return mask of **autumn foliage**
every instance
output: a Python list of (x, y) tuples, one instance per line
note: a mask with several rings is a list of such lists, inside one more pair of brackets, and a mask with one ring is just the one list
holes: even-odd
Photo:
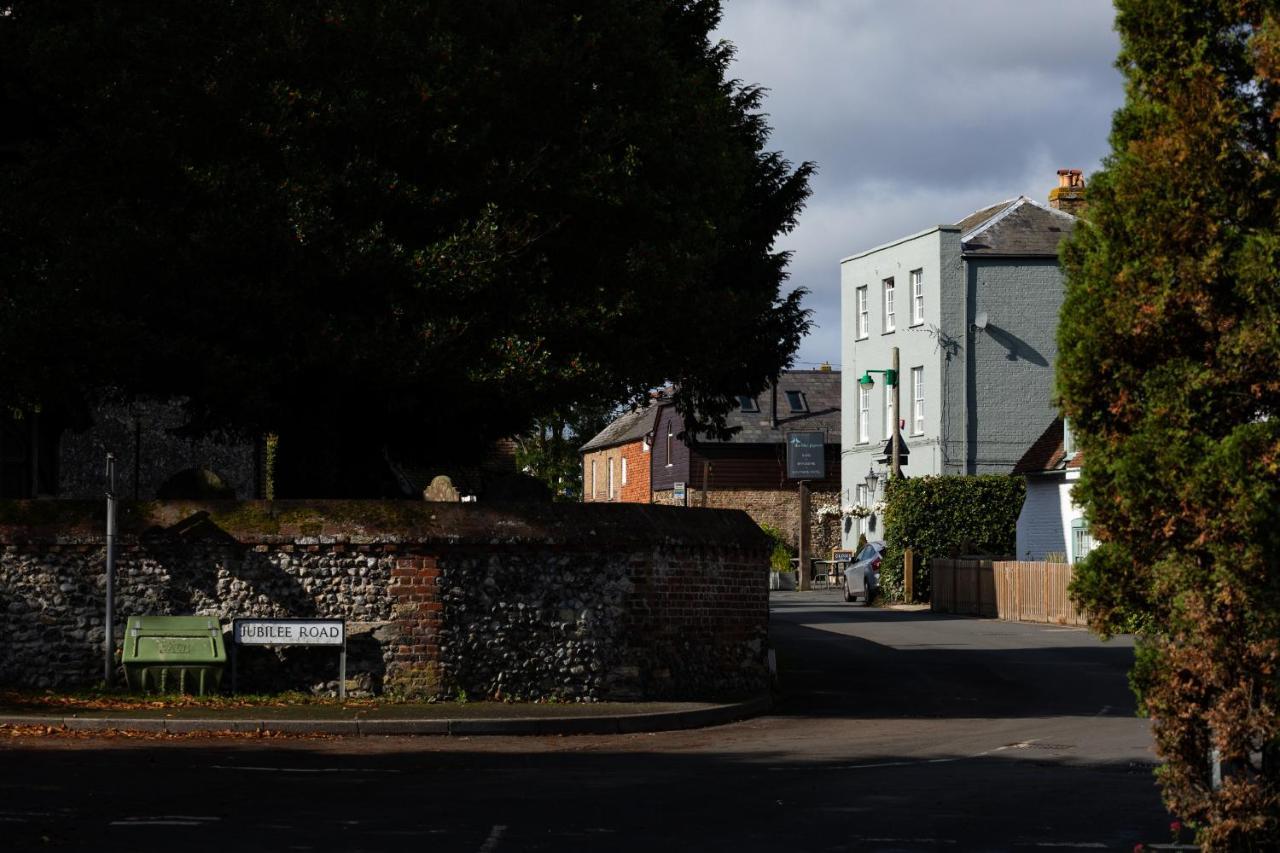
[(1086, 456), (1079, 491), (1100, 546), (1080, 568), (1074, 592), (1104, 634), (1136, 628), (1142, 640), (1133, 680), (1155, 728), (1165, 800), (1172, 812), (1198, 829), (1198, 841), (1210, 850), (1275, 849), (1280, 832), (1280, 770), (1277, 765), (1280, 640), (1280, 256), (1280, 166), (1276, 163), (1280, 92), (1280, 3), (1232, 0), (1118, 0), (1117, 26), (1124, 44), (1118, 64), (1127, 79), (1127, 101), (1114, 118), (1111, 155), (1089, 184), (1088, 226), (1077, 229), (1063, 256), (1069, 283), (1060, 332), (1059, 380), (1063, 406)]

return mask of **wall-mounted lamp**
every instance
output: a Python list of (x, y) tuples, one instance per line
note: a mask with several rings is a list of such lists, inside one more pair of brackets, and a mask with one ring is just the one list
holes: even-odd
[(985, 330), (989, 323), (989, 318), (987, 312), (981, 311), (976, 314), (974, 321), (970, 328), (971, 331), (976, 332)]
[(865, 478), (865, 480), (870, 498), (874, 500), (876, 490), (880, 477), (874, 469), (869, 469), (868, 473)]

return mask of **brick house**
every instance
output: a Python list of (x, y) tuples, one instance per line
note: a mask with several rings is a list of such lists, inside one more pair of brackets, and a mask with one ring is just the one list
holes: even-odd
[(1038, 562), (1055, 555), (1073, 563), (1079, 561), (1093, 548), (1093, 542), (1083, 509), (1075, 503), (1070, 492), (1080, 476), (1083, 462), (1082, 453), (1075, 448), (1068, 425), (1058, 417), (1045, 430), (1014, 467), (1013, 473), (1026, 478), (1026, 496), (1017, 521), (1016, 536), (1016, 552), (1019, 559)]
[(650, 480), (651, 433), (657, 408), (652, 405), (622, 414), (581, 447), (583, 471), (583, 502), (651, 503)]
[[(847, 381), (843, 390), (842, 504), (875, 504), (865, 482), (892, 431), (891, 394), (879, 374), (869, 389), (857, 383), (864, 371), (890, 368), (892, 347), (899, 349), (899, 426), (910, 454), (907, 475), (1008, 473), (1057, 415), (1052, 399), (1058, 315), (1065, 289), (1057, 255), (1059, 242), (1071, 233), (1084, 203), (1084, 183), (1080, 170), (1059, 170), (1059, 186), (1050, 193), (1047, 205), (1022, 196), (980, 209), (952, 225), (938, 225), (841, 260), (842, 360)], [(852, 547), (861, 529), (875, 539), (883, 535), (874, 518), (845, 526), (845, 547)]]
[(839, 475), (841, 373), (827, 369), (783, 371), (777, 383), (756, 396), (739, 396), (739, 406), (728, 414), (727, 425), (739, 428), (736, 434), (724, 441), (685, 436), (684, 420), (669, 401), (657, 403), (651, 458), (653, 503), (681, 503), (674, 490), (677, 483), (685, 484), (685, 506), (742, 509), (758, 523), (768, 524), (798, 540), (799, 520), (798, 483), (786, 478), (785, 443), (787, 432), (819, 430), (826, 432), (826, 479), (810, 482), (812, 517), (811, 541), (816, 554), (823, 554), (837, 544)]

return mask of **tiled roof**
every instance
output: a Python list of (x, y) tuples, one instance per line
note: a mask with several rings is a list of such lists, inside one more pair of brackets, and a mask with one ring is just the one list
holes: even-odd
[(1014, 198), (1003, 201), (970, 214), (955, 224), (963, 234), (967, 233), (996, 215), (1006, 208), (1017, 202), (1019, 198)]
[[(828, 443), (840, 443), (841, 372), (832, 370), (796, 370), (782, 372), (778, 384), (778, 428), (772, 426), (772, 391), (768, 387), (755, 398), (759, 412), (744, 412), (739, 408), (732, 409), (726, 419), (727, 426), (742, 428), (726, 442), (741, 444), (775, 443), (782, 441), (784, 432), (795, 430), (826, 430)], [(808, 411), (792, 412), (788, 400), (788, 390), (802, 393)], [(724, 443), (702, 438), (707, 443)]]
[(641, 408), (626, 412), (617, 418), (580, 448), (581, 453), (624, 444), (640, 440), (652, 429), (656, 410), (651, 404)]
[(1026, 452), (1014, 467), (1012, 473), (1016, 475), (1020, 475), (1061, 471), (1068, 468), (1073, 469), (1081, 468), (1083, 463), (1083, 452), (1076, 451), (1070, 459), (1066, 458), (1063, 443), (1064, 439), (1063, 422), (1061, 418), (1056, 418)]
[(969, 255), (989, 255), (1056, 256), (1059, 242), (1071, 233), (1077, 220), (1072, 215), (1021, 196), (1016, 199), (995, 205), (976, 212), (956, 223), (961, 230), (962, 250)]

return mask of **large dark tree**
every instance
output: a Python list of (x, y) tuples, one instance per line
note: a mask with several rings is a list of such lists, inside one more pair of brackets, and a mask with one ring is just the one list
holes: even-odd
[(1156, 730), (1165, 799), (1174, 813), (1197, 824), (1206, 849), (1276, 849), (1280, 825), (1280, 538), (1280, 171), (1276, 121), (1280, 116), (1280, 3), (1243, 0), (1119, 0), (1117, 25), (1124, 46), (1118, 63), (1127, 80), (1127, 101), (1114, 120), (1111, 156), (1091, 182), (1088, 224), (1078, 229), (1063, 255), (1069, 280), (1060, 333), (1059, 377), (1064, 406), (1086, 457), (1079, 490), (1100, 545), (1080, 568), (1074, 591), (1105, 633), (1137, 628), (1142, 642), (1134, 681)]
[(178, 4), (85, 0), (9, 0), (0, 29), (0, 398), (13, 407), (70, 406), (107, 387), (128, 395), (186, 398), (194, 427), (279, 433), (283, 493), (376, 493), (385, 457), (465, 457), (494, 437), (517, 434), (548, 413), (639, 398), (652, 386), (675, 380), (681, 407), (715, 423), (737, 393), (756, 390), (787, 362), (809, 324), (798, 293), (781, 293), (786, 260), (772, 242), (791, 227), (808, 191), (809, 164), (795, 168), (768, 150), (759, 91), (725, 79), (731, 48), (708, 39), (720, 15), (719, 0), (220, 0)]

